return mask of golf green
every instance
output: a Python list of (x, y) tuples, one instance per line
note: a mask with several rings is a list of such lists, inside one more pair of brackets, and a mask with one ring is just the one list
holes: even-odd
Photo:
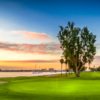
[(44, 76), (38, 77), (25, 77), (7, 78), (1, 78), (0, 81), (8, 81), (8, 83), (4, 83), (0, 84), (0, 100), (100, 100), (100, 73), (98, 72), (83, 72), (82, 74), (81, 72), (81, 77), (75, 77), (74, 74), (70, 75), (67, 76), (69, 77), (62, 76), (64, 77), (60, 77), (60, 75), (59, 75), (55, 77), (48, 77)]

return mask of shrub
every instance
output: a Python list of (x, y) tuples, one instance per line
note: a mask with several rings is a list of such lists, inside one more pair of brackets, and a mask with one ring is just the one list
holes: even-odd
[(97, 71), (100, 71), (100, 65), (97, 69)]
[(93, 72), (98, 70), (95, 68), (90, 68), (90, 70)]

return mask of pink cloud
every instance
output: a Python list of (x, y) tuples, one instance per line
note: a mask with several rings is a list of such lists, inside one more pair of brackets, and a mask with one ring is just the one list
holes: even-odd
[(51, 39), (52, 37), (44, 33), (38, 33), (34, 32), (22, 31), (11, 31), (11, 33), (17, 34), (21, 34), (24, 38), (33, 39)]
[(39, 44), (22, 44), (8, 43), (0, 42), (0, 49), (5, 50), (18, 52), (25, 53), (40, 54), (51, 54), (49, 55), (54, 54), (61, 54), (62, 51), (60, 47), (60, 44), (52, 43), (54, 44), (46, 43), (48, 44), (43, 43)]

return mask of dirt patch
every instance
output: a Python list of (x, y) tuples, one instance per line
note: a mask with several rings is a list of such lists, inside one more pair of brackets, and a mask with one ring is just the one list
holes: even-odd
[(46, 75), (46, 77), (57, 77), (59, 75), (54, 75), (56, 74), (52, 75)]
[(0, 81), (0, 85), (2, 83), (7, 83), (7, 81)]

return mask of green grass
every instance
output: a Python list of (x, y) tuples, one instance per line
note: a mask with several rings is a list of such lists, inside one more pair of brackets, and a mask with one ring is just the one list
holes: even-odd
[(70, 75), (68, 75), (67, 79), (65, 76), (61, 77), (59, 75), (55, 77), (44, 77), (46, 76), (38, 77), (25, 77), (7, 78), (1, 78), (0, 81), (8, 81), (8, 83), (6, 83), (0, 84), (0, 100), (100, 100), (100, 73), (98, 72), (83, 72), (85, 73), (81, 73), (81, 77), (75, 77), (74, 74)]

